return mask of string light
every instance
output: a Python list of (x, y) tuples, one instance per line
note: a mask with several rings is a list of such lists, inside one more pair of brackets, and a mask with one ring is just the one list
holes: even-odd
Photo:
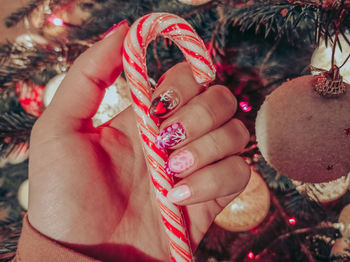
[(53, 16), (51, 16), (51, 18), (50, 16), (48, 20), (51, 24), (52, 23), (57, 26), (63, 26), (64, 24), (63, 20), (57, 17)]
[(296, 219), (295, 218), (291, 218), (288, 220), (289, 224), (294, 225), (296, 224)]
[(244, 112), (249, 112), (253, 109), (252, 108), (247, 101), (243, 101), (239, 102), (239, 105)]
[(255, 256), (253, 252), (251, 251), (250, 251), (247, 256), (248, 256), (249, 259), (255, 259)]

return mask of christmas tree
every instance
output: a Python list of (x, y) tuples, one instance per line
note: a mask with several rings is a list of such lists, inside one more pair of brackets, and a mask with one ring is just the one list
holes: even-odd
[[(102, 36), (112, 25), (126, 19), (131, 23), (143, 15), (153, 12), (167, 12), (179, 15), (188, 21), (204, 41), (213, 59), (217, 73), (215, 83), (227, 85), (237, 98), (239, 106), (236, 116), (243, 121), (250, 130), (251, 138), (249, 145), (241, 154), (251, 166), (252, 176), (246, 189), (216, 219), (195, 254), (197, 261), (350, 261), (350, 207), (350, 194), (348, 188), (350, 184), (350, 122), (349, 95), (346, 91), (350, 82), (350, 0), (288, 0), (282, 1), (240, 0), (170, 0), (119, 0), (31, 0), (7, 17), (4, 23), (9, 29), (22, 24), (24, 33), (0, 45), (0, 240), (0, 261), (10, 261), (15, 254), (23, 216), (27, 207), (28, 189), (27, 178), (29, 139), (31, 128), (50, 102), (54, 93), (75, 59)], [(170, 40), (158, 38), (148, 46), (147, 56), (148, 74), (155, 83), (164, 72), (184, 58), (181, 52)], [(105, 122), (130, 105), (128, 90), (123, 75), (110, 87), (94, 119), (95, 126)]]

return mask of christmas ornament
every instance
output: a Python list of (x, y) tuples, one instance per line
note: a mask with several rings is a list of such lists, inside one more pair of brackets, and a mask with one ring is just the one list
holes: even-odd
[(125, 39), (124, 46), (123, 61), (125, 73), (132, 95), (134, 102), (133, 106), (136, 114), (138, 127), (143, 143), (145, 157), (148, 162), (149, 171), (156, 193), (156, 197), (159, 204), (161, 215), (164, 222), (165, 230), (169, 238), (171, 261), (192, 261), (192, 256), (185, 227), (180, 209), (166, 198), (168, 191), (173, 187), (174, 183), (171, 176), (167, 175), (164, 169), (165, 162), (167, 161), (167, 156), (166, 152), (157, 148), (155, 142), (159, 129), (155, 119), (150, 117), (149, 109), (151, 105), (152, 92), (148, 77), (145, 58), (148, 44), (159, 35), (161, 35), (175, 42), (184, 54), (192, 69), (195, 78), (198, 83), (206, 85), (215, 79), (215, 70), (207, 51), (203, 42), (186, 21), (174, 15), (165, 13), (153, 13), (145, 16), (137, 20), (130, 29)]
[(30, 81), (21, 81), (16, 84), (16, 93), (18, 97), (19, 101), (19, 102), (23, 108), (26, 112), (37, 117), (39, 117), (44, 109), (43, 104), (43, 100), (44, 86), (37, 85)]
[(131, 105), (131, 101), (130, 92), (127, 85), (126, 80), (120, 76), (113, 84), (106, 89), (104, 97), (96, 113), (92, 118), (94, 126), (98, 126), (103, 124), (107, 122), (113, 118), (129, 106)]
[(339, 216), (338, 220), (341, 225), (341, 229), (340, 230), (343, 237), (349, 237), (350, 239), (350, 204), (347, 204), (342, 210)]
[[(130, 93), (128, 89), (127, 84), (124, 78), (120, 76), (112, 85), (106, 88), (104, 97), (96, 113), (92, 118), (94, 127), (101, 125), (110, 120), (117, 115), (131, 104), (131, 100)], [(45, 107), (47, 107), (50, 103), (59, 86), (63, 80), (66, 74), (59, 74), (50, 80), (47, 84), (45, 88), (44, 95), (44, 99), (43, 97)]]
[(16, 43), (24, 46), (27, 48), (32, 48), (37, 45), (46, 45), (48, 44), (47, 40), (43, 37), (37, 34), (34, 34), (30, 33), (28, 34), (23, 34), (18, 36), (15, 41)]
[(311, 75), (296, 78), (283, 84), (269, 95), (259, 110), (256, 122), (256, 134), (259, 148), (262, 154), (269, 164), (282, 174), (298, 181), (313, 183), (320, 183), (334, 180), (349, 173), (350, 169), (350, 135), (345, 134), (350, 125), (350, 92), (331, 98), (324, 97), (314, 90), (315, 84), (321, 77)]
[(347, 175), (332, 181), (323, 183), (305, 183), (293, 180), (293, 184), (296, 186), (296, 190), (300, 193), (308, 196), (311, 200), (319, 202), (324, 203), (330, 202), (338, 199), (344, 195), (347, 191), (350, 185), (350, 174)]
[(201, 5), (209, 2), (212, 0), (178, 0), (179, 2), (190, 5)]
[(235, 232), (242, 231), (246, 231), (251, 229), (259, 225), (264, 219), (268, 213), (270, 206), (270, 195), (269, 190), (265, 182), (262, 178), (256, 171), (252, 169), (251, 176), (247, 186), (242, 193), (223, 209), (221, 213), (216, 217), (214, 222), (219, 226), (226, 230)]
[[(331, 250), (330, 257), (331, 257), (331, 261), (350, 261), (350, 238), (348, 237), (337, 238)], [(334, 260), (336, 259), (342, 259), (340, 260)]]
[[(322, 69), (327, 71), (331, 69), (332, 53), (332, 45), (329, 40), (326, 47), (325, 39), (321, 40), (319, 46), (315, 50), (312, 56), (311, 60), (311, 64), (312, 74), (317, 75), (322, 73), (322, 71), (317, 69)], [(342, 35), (339, 35), (338, 41), (336, 45), (334, 56), (334, 62), (338, 67), (342, 66), (340, 69), (340, 74), (343, 78), (343, 81), (350, 84), (350, 63), (349, 59), (344, 65), (343, 64), (346, 60), (350, 54), (350, 46), (348, 42), (344, 38)], [(350, 38), (350, 34), (344, 34), (349, 40)], [(332, 41), (334, 43), (334, 36)]]
[(64, 72), (63, 74), (59, 74), (54, 77), (51, 79), (49, 81), (46, 85), (44, 92), (43, 99), (44, 106), (47, 107), (50, 103), (59, 86), (63, 80), (66, 74)]
[(28, 210), (28, 206), (29, 190), (29, 181), (27, 178), (20, 186), (18, 191), (17, 198), (20, 205), (26, 210)]
[(29, 153), (29, 146), (27, 142), (23, 142), (14, 146), (10, 153), (1, 157), (0, 158), (0, 168), (4, 167), (8, 163), (13, 165), (18, 164), (28, 159)]

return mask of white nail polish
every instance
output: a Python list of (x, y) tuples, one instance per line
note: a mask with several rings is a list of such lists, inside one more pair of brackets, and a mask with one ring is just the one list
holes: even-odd
[(176, 187), (172, 189), (168, 192), (167, 198), (172, 202), (175, 203), (188, 199), (191, 195), (191, 193), (190, 188), (186, 185), (183, 185)]

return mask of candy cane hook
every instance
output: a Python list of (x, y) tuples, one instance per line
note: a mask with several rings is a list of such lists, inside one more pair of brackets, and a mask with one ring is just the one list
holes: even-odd
[(169, 241), (170, 250), (170, 254), (172, 261), (192, 261), (192, 255), (184, 221), (180, 208), (176, 205), (170, 202), (166, 197), (168, 192), (174, 185), (173, 179), (165, 172), (164, 166), (167, 160), (167, 155), (164, 151), (157, 148), (155, 144), (155, 139), (159, 133), (159, 129), (156, 123), (150, 115), (150, 110), (152, 93), (148, 78), (146, 64), (146, 53), (148, 44), (158, 36), (162, 36), (170, 39), (178, 46), (183, 53), (192, 70), (194, 78), (199, 84), (206, 85), (215, 80), (215, 69), (205, 47), (204, 43), (185, 20), (175, 15), (167, 13), (151, 13), (137, 20), (131, 27), (125, 39), (124, 44), (123, 60), (124, 70), (133, 99), (133, 107), (137, 117), (137, 124), (143, 146), (144, 153), (148, 168), (156, 193), (156, 197)]

